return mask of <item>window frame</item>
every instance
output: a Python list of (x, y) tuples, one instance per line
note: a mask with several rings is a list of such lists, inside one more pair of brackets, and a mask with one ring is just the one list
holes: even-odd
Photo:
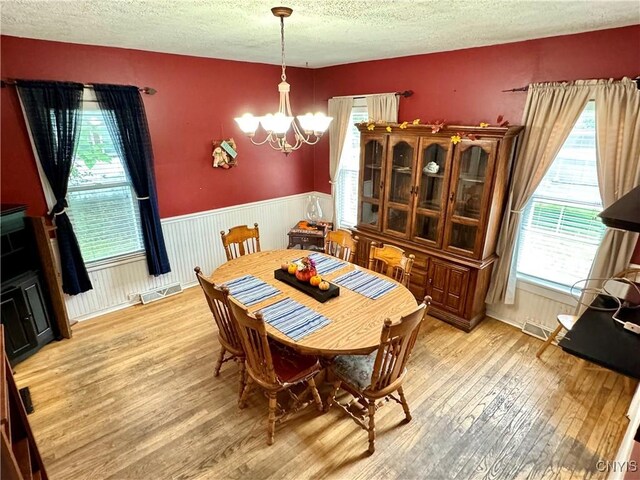
[[(134, 211), (134, 215), (137, 215), (137, 221), (134, 222), (138, 230), (141, 248), (131, 251), (94, 260), (85, 261), (85, 267), (88, 272), (103, 269), (109, 266), (113, 266), (142, 260), (146, 258), (146, 251), (144, 245), (144, 235), (140, 223), (139, 205), (135, 205), (137, 195), (130, 179), (129, 174), (125, 165), (123, 159), (119, 159), (125, 174), (127, 181), (122, 181), (105, 184), (93, 184), (74, 186), (68, 183), (67, 190), (67, 195), (74, 192), (89, 192), (93, 190), (101, 190), (110, 188), (129, 187), (131, 192), (132, 204)], [(83, 93), (81, 115), (83, 115), (85, 110), (102, 110), (92, 89), (85, 88)], [(74, 154), (74, 163), (72, 166), (72, 171), (75, 166), (77, 151)], [(72, 225), (75, 229), (77, 222), (71, 218)], [(92, 139), (92, 144), (96, 145), (95, 139)], [(82, 253), (82, 248), (79, 241), (78, 243)], [(103, 139), (100, 143), (105, 143)]]
[[(341, 181), (340, 177), (343, 170), (348, 170), (356, 173), (356, 181), (355, 222), (352, 226), (341, 222), (335, 228), (348, 229), (356, 227), (358, 219), (357, 220), (358, 204), (357, 192), (360, 170), (360, 141), (358, 139), (357, 163), (356, 161), (357, 170), (341, 168), (337, 175), (337, 189), (341, 185)], [(366, 99), (366, 97), (354, 97), (350, 117), (349, 128), (354, 128), (353, 125), (356, 122), (351, 122), (354, 113), (364, 114), (368, 119), (368, 109)], [(336, 198), (336, 207), (340, 206), (340, 201)], [(345, 218), (342, 214), (336, 216), (342, 220)], [(348, 138), (345, 137), (345, 144)], [(343, 155), (345, 151), (343, 148)]]
[[(572, 299), (571, 291), (572, 287), (552, 280), (539, 277), (519, 271), (518, 268), (518, 261), (522, 248), (523, 234), (522, 230), (524, 225), (525, 213), (529, 208), (531, 203), (535, 200), (535, 191), (522, 210), (521, 224), (520, 224), (517, 243), (514, 254), (514, 260), (516, 276), (516, 283), (517, 287), (540, 295), (540, 290), (545, 290), (549, 292), (549, 295), (543, 295), (558, 301), (567, 301), (563, 299), (569, 298)], [(579, 204), (569, 201), (565, 201), (563, 205), (568, 206), (573, 203), (572, 207), (583, 207), (586, 209), (590, 204), (586, 201)], [(596, 107), (594, 99), (590, 99), (580, 116), (588, 108), (589, 104), (593, 105), (594, 111)], [(557, 159), (564, 145), (563, 145), (544, 176), (548, 175), (553, 164)], [(594, 136), (598, 133), (594, 124)], [(595, 153), (597, 156), (597, 148), (594, 146)], [(561, 203), (551, 203), (557, 205), (561, 205)], [(600, 180), (596, 177), (596, 183)], [(595, 204), (591, 203), (592, 207)], [(539, 184), (536, 191), (540, 186)]]

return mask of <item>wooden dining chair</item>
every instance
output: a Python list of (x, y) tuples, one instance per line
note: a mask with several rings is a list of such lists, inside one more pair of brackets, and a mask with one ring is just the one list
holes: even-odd
[(385, 245), (379, 246), (375, 242), (371, 242), (369, 253), (369, 269), (390, 277), (408, 288), (412, 267), (416, 256), (412, 254), (408, 256), (404, 255), (404, 250), (391, 245)]
[(228, 233), (220, 231), (222, 242), (224, 247), (227, 260), (231, 260), (240, 256), (253, 253), (260, 252), (260, 238), (258, 224), (254, 222), (254, 227), (251, 228), (246, 225), (237, 226), (230, 228)]
[[(240, 372), (239, 389), (238, 397), (240, 400), (245, 384), (245, 356), (237, 325), (229, 307), (229, 290), (225, 287), (218, 287), (202, 274), (200, 267), (195, 267), (196, 276), (204, 294), (218, 329), (218, 338), (220, 345), (220, 351), (214, 372), (214, 376), (219, 376), (220, 371), (222, 364), (230, 360), (234, 360), (238, 363)], [(225, 358), (227, 353), (230, 354)]]
[[(304, 400), (310, 392), (318, 409), (322, 412), (322, 403), (313, 377), (322, 369), (317, 357), (300, 355), (293, 351), (280, 346), (277, 342), (268, 340), (264, 320), (260, 313), (252, 315), (239, 304), (232, 299), (230, 301), (231, 310), (238, 323), (241, 340), (246, 354), (246, 362), (247, 382), (240, 400), (240, 408), (244, 408), (249, 393), (254, 384), (261, 388), (267, 393), (269, 406), (267, 429), (267, 444), (272, 445), (274, 441), (275, 425), (291, 414), (308, 405)], [(286, 391), (293, 400), (293, 406), (286, 412), (277, 402), (277, 394), (282, 391)], [(291, 392), (291, 387), (301, 383), (307, 383), (307, 388), (298, 396)]]
[[(535, 357), (539, 358), (542, 354), (562, 330), (571, 331), (573, 327), (579, 318), (580, 304), (578, 304), (573, 315), (569, 314), (561, 314), (557, 315), (557, 319), (558, 325), (554, 331), (549, 336), (538, 350)], [(636, 283), (640, 283), (640, 268), (629, 268), (615, 274), (612, 278), (626, 279)]]
[[(326, 411), (333, 405), (338, 406), (362, 428), (368, 431), (369, 442), (368, 453), (375, 452), (375, 412), (387, 400), (391, 399), (402, 405), (407, 423), (412, 418), (402, 387), (407, 371), (407, 364), (418, 334), (420, 326), (429, 308), (431, 298), (427, 296), (415, 311), (401, 318), (397, 323), (393, 324), (389, 318), (385, 319), (378, 349), (369, 355), (343, 355), (335, 357), (330, 369), (336, 379), (327, 401)], [(352, 413), (354, 402), (345, 405), (336, 401), (335, 397), (340, 387), (351, 394), (358, 403), (366, 408), (366, 412), (362, 409), (360, 414)], [(399, 399), (394, 396), (393, 392), (398, 392)], [(368, 414), (368, 424), (364, 421)]]
[(354, 263), (358, 238), (357, 236), (353, 236), (349, 231), (342, 229), (328, 232), (325, 241), (324, 253), (334, 256), (351, 263)]

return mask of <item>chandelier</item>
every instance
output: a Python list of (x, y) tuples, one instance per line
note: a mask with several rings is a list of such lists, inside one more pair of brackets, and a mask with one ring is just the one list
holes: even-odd
[[(273, 15), (280, 18), (281, 54), (281, 82), (278, 86), (279, 96), (279, 107), (277, 113), (273, 114), (269, 113), (260, 117), (256, 117), (249, 113), (235, 119), (239, 127), (251, 140), (256, 145), (262, 145), (268, 143), (273, 149), (283, 152), (286, 156), (291, 152), (300, 148), (303, 144), (312, 145), (316, 144), (327, 129), (332, 119), (321, 113), (300, 115), (295, 122), (291, 108), (289, 95), (290, 87), (286, 80), (286, 73), (284, 35), (284, 18), (289, 17), (293, 10), (287, 7), (275, 7), (271, 9)], [(255, 142), (254, 137), (260, 123), (268, 135), (263, 141)], [(290, 129), (293, 130), (293, 143), (288, 142), (287, 135)]]

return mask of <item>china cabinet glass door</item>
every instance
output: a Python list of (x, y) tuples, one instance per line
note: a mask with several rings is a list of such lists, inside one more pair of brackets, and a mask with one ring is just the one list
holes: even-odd
[(417, 149), (417, 137), (407, 137), (395, 136), (390, 139), (388, 150), (386, 179), (388, 179), (385, 186), (385, 199), (384, 232), (392, 235), (404, 237), (409, 237), (412, 220), (411, 210), (413, 201), (414, 185), (413, 175), (414, 171), (414, 155)]
[(382, 192), (384, 187), (384, 168), (383, 161), (385, 153), (386, 138), (383, 136), (367, 136), (363, 135), (361, 145), (361, 162), (359, 188), (360, 190), (358, 212), (358, 225), (364, 227), (379, 230), (381, 223), (380, 218), (382, 213), (380, 209)]
[(453, 169), (450, 186), (447, 227), (445, 238), (445, 249), (458, 253), (475, 256), (479, 254), (484, 233), (485, 216), (487, 211), (493, 171), (496, 142), (491, 140), (483, 140), (469, 141), (465, 140), (457, 146), (453, 162)]
[(413, 240), (441, 248), (444, 229), (444, 215), (446, 211), (448, 188), (448, 180), (450, 172), (451, 158), (451, 145), (449, 139), (422, 138), (420, 142), (418, 169), (416, 173), (415, 204), (415, 220), (413, 228)]

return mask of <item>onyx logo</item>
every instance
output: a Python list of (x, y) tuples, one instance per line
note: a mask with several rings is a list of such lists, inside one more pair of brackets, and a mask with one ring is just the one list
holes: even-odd
[(609, 461), (601, 460), (596, 463), (596, 469), (600, 472), (636, 472), (640, 471), (639, 467), (638, 462), (634, 460), (626, 461)]

